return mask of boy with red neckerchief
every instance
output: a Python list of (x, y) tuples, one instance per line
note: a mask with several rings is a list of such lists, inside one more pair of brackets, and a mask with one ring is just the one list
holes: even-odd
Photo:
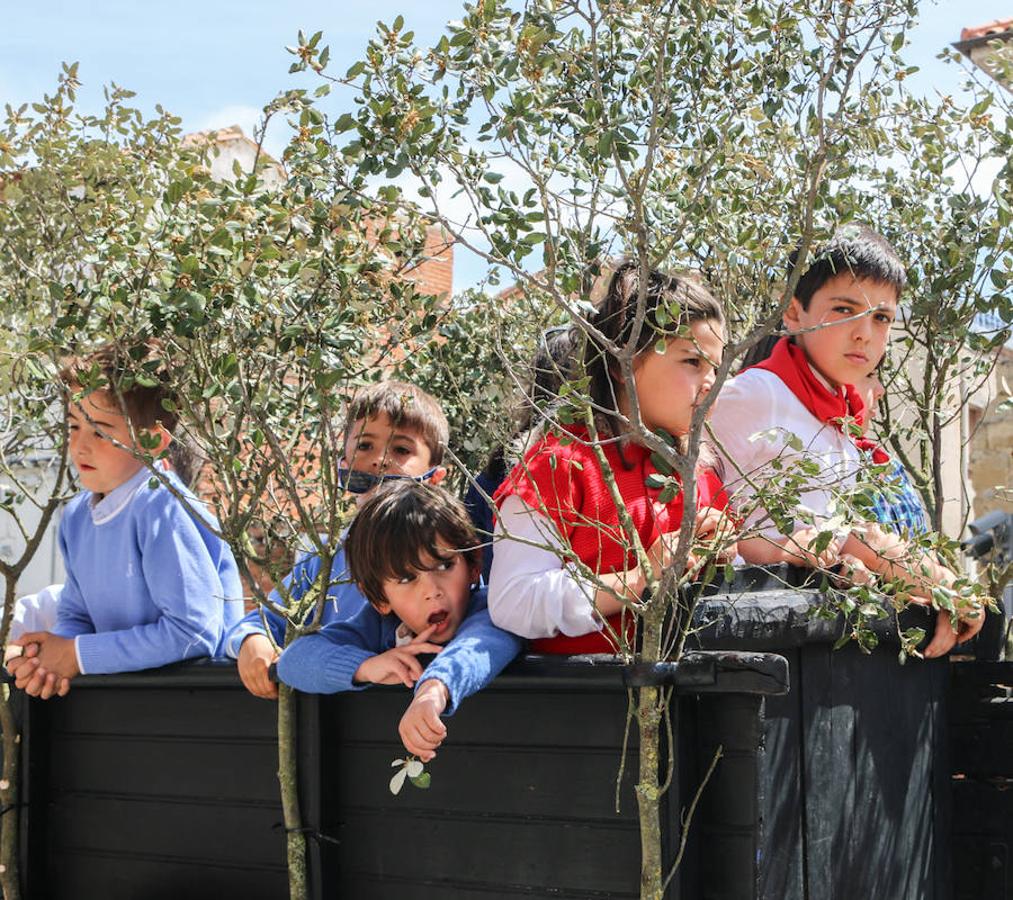
[[(902, 580), (916, 601), (928, 602), (933, 586), (953, 584), (956, 576), (929, 555), (912, 550), (900, 537), (867, 522), (836, 530), (832, 543), (819, 553), (810, 550), (813, 541), (840, 509), (837, 498), (853, 487), (864, 460), (855, 441), (866, 418), (865, 404), (856, 388), (884, 356), (907, 273), (889, 242), (864, 225), (847, 225), (838, 230), (802, 276), (782, 320), (789, 335), (778, 341), (769, 357), (726, 383), (714, 407), (711, 424), (725, 463), (725, 480), (733, 506), (746, 511), (755, 501), (756, 486), (805, 462), (817, 466), (799, 497), (800, 513), (790, 534), (783, 533), (761, 507), (748, 514), (737, 550), (746, 562), (758, 564), (785, 562), (824, 568), (844, 559), (882, 575)], [(961, 610), (959, 631), (953, 631), (948, 612), (940, 610), (935, 635), (923, 655), (940, 656), (980, 631), (984, 616), (976, 606)]]

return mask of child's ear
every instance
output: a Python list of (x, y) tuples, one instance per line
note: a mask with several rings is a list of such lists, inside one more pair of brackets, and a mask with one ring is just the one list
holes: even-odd
[(798, 332), (802, 327), (800, 321), (800, 317), (803, 310), (802, 304), (797, 297), (793, 297), (784, 312), (782, 321), (786, 330), (790, 333)]
[[(391, 611), (389, 602), (385, 600), (377, 602), (370, 601), (373, 607), (379, 615), (384, 616), (388, 615)], [(361, 592), (361, 585), (360, 590)]]
[(428, 481), (430, 485), (435, 486), (444, 480), (447, 474), (447, 468), (443, 466), (438, 466)]
[(144, 430), (151, 436), (158, 439), (158, 444), (149, 451), (152, 455), (156, 459), (167, 449), (173, 438), (170, 432), (160, 423), (156, 423), (152, 428)]

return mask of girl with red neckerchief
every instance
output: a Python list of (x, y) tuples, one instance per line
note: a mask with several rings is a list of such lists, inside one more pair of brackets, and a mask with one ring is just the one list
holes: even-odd
[[(595, 452), (591, 430), (583, 424), (553, 427), (527, 452), (495, 494), (498, 536), (490, 579), (489, 610), (495, 624), (531, 640), (534, 652), (562, 654), (615, 652), (615, 636), (629, 631), (633, 618), (624, 613), (626, 601), (640, 599), (647, 581), (627, 538)], [(626, 262), (613, 273), (605, 300), (589, 322), (605, 342), (588, 335), (585, 357), (598, 441), (643, 547), (654, 565), (668, 563), (683, 520), (683, 494), (662, 498), (663, 489), (649, 486), (648, 477), (656, 473), (649, 449), (633, 439), (631, 390), (605, 343), (624, 348), (632, 337), (641, 279), (638, 265)], [(687, 434), (695, 407), (712, 387), (724, 346), (724, 314), (717, 300), (694, 281), (649, 271), (643, 322), (636, 339), (633, 378), (640, 419), (648, 431), (663, 431), (679, 439)], [(726, 498), (715, 468), (701, 463), (697, 469), (695, 527), (697, 538), (712, 536), (721, 523)], [(598, 577), (593, 581), (574, 563), (578, 560)], [(678, 321), (665, 321), (667, 312), (678, 309)]]

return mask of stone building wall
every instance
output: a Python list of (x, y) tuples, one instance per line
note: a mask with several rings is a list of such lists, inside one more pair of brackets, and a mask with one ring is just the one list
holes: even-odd
[(977, 518), (990, 511), (997, 510), (1013, 513), (1013, 409), (1009, 408), (1001, 412), (997, 407), (1010, 399), (1006, 389), (1013, 390), (1013, 349), (1006, 347), (1002, 352), (996, 369), (994, 382), (996, 387), (989, 402), (976, 422), (972, 421), (969, 471), (975, 494), (974, 514)]

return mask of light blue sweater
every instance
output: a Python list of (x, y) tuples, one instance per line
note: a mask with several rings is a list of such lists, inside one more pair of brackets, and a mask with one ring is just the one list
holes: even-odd
[[(333, 622), (343, 621), (358, 613), (368, 603), (347, 573), (343, 546), (336, 551), (332, 561), (326, 601), (321, 612), (320, 625), (325, 626)], [(238, 658), (243, 640), (251, 634), (266, 634), (264, 619), (277, 646), (284, 646), (285, 620), (265, 606), (262, 619), (260, 608), (252, 610), (227, 634), (224, 651), (232, 658)], [(298, 601), (314, 583), (320, 572), (321, 558), (314, 553), (299, 560), (285, 581), (294, 601)], [(269, 598), (276, 604), (284, 606), (284, 601), (278, 591), (274, 589)]]
[[(74, 638), (81, 673), (100, 674), (147, 669), (190, 658), (219, 655), (226, 631), (242, 616), (242, 590), (234, 557), (226, 543), (213, 535), (204, 522), (197, 521), (165, 485), (149, 488), (150, 473), (146, 469), (96, 502), (92, 492), (82, 492), (67, 505), (59, 530), (59, 544), (68, 575), (60, 596), (55, 634)], [(179, 492), (192, 496), (173, 473), (167, 476)], [(213, 524), (213, 518), (205, 512), (202, 518)]]
[[(328, 693), (363, 689), (371, 685), (354, 683), (353, 676), (362, 662), (394, 647), (399, 619), (393, 614), (382, 616), (370, 605), (366, 605), (356, 616), (344, 622), (329, 625), (317, 633), (299, 638), (284, 651), (277, 664), (279, 678), (291, 686), (308, 693)], [(482, 689), (522, 650), (524, 643), (522, 639), (493, 625), (488, 615), (485, 587), (472, 592), (466, 616), (453, 637), (425, 669), (415, 688), (436, 677), (448, 688), (449, 701), (443, 715), (451, 715), (464, 698)]]

